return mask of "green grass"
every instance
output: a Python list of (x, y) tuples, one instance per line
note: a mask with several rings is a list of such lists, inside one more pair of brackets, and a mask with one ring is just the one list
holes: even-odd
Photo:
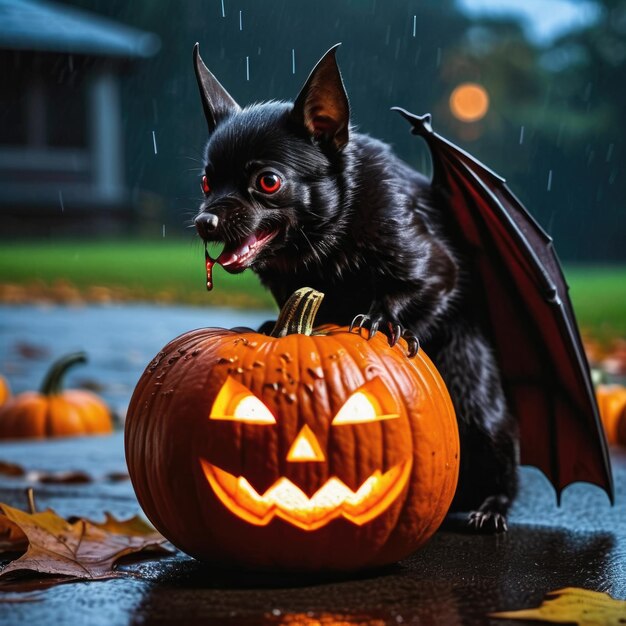
[(585, 331), (589, 331), (596, 339), (607, 340), (616, 337), (626, 337), (626, 266), (593, 267), (569, 265), (564, 269), (570, 289), (570, 293), (579, 325)]
[(208, 294), (205, 285), (204, 251), (200, 241), (163, 240), (149, 241), (140, 240), (100, 241), (13, 242), (0, 244), (0, 283), (52, 285), (60, 280), (68, 282), (82, 291), (94, 286), (122, 288), (128, 297), (140, 299), (166, 299), (187, 303), (264, 307), (272, 306), (271, 295), (262, 287), (254, 274), (248, 271), (238, 275), (230, 275), (217, 265), (214, 269), (214, 290)]
[[(205, 281), (203, 249), (199, 242), (165, 239), (151, 241), (139, 240), (99, 241), (11, 242), (0, 243), (0, 283), (25, 284), (36, 290), (38, 285), (50, 285), (62, 278), (84, 292), (94, 285), (123, 288), (128, 297), (144, 299), (158, 299), (165, 293), (167, 299), (185, 303), (264, 307), (272, 306), (272, 298), (249, 270), (239, 275), (229, 275), (218, 266), (215, 267), (214, 290), (208, 294), (203, 286)], [(564, 270), (571, 288), (570, 292), (580, 326), (599, 339), (609, 339), (615, 336), (626, 337), (626, 266), (593, 267), (569, 265)]]

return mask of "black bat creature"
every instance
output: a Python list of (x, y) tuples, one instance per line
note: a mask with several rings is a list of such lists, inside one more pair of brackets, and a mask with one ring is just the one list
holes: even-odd
[(316, 320), (321, 323), (356, 324), (373, 334), (384, 331), (392, 344), (403, 336), (413, 355), (420, 344), (435, 363), (449, 389), (457, 415), (461, 441), (461, 472), (452, 510), (468, 511), (470, 526), (495, 531), (507, 530), (506, 516), (517, 490), (519, 460), (541, 467), (559, 492), (568, 484), (581, 479), (603, 486), (612, 498), (612, 479), (586, 363), (563, 277), (547, 237), (499, 178), (465, 153), (431, 131), (430, 119), (398, 110), (426, 140), (433, 154), (434, 176), (432, 183), (399, 159), (384, 142), (351, 130), (348, 100), (332, 47), (319, 61), (293, 103), (270, 101), (241, 108), (202, 62), (196, 44), (193, 60), (209, 132), (202, 185), (205, 196), (194, 224), (205, 242), (224, 242), (224, 249), (215, 261), (232, 274), (251, 268), (270, 291), (280, 307), (295, 290), (306, 285), (326, 294)]

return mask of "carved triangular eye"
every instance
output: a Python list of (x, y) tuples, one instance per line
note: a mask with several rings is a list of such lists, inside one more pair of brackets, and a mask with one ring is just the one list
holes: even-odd
[(340, 425), (357, 424), (399, 418), (399, 413), (397, 404), (386, 386), (378, 376), (366, 383), (350, 396), (335, 416), (332, 422), (334, 426)]
[(254, 395), (243, 385), (231, 377), (228, 377), (217, 395), (209, 415), (210, 419), (236, 421), (250, 424), (265, 425), (277, 423), (275, 418), (263, 402)]

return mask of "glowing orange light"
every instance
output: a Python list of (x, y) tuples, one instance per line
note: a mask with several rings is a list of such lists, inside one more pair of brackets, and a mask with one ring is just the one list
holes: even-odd
[(243, 385), (231, 377), (228, 377), (217, 396), (210, 412), (210, 419), (236, 421), (252, 424), (261, 425), (275, 424), (276, 420), (267, 407)]
[(400, 414), (384, 414), (380, 405), (373, 395), (364, 390), (355, 392), (344, 404), (334, 418), (332, 424), (335, 425), (354, 424), (370, 422), (388, 419), (398, 418)]
[(251, 524), (261, 526), (267, 525), (274, 517), (278, 517), (297, 527), (310, 531), (318, 529), (340, 516), (359, 526), (368, 522), (378, 516), (392, 504), (404, 489), (411, 471), (412, 459), (406, 460), (383, 473), (378, 469), (365, 480), (355, 493), (337, 477), (331, 478), (309, 498), (298, 486), (285, 477), (280, 478), (261, 496), (242, 475), (237, 477), (201, 459), (201, 463), (205, 476), (221, 502), (233, 513)]
[(317, 461), (317, 462), (324, 461), (325, 457), (318, 441), (313, 432), (308, 425), (304, 425), (289, 450), (287, 457), (287, 461), (294, 462)]
[(449, 103), (452, 114), (458, 119), (465, 122), (472, 122), (482, 119), (487, 113), (489, 106), (489, 97), (485, 89), (480, 85), (473, 83), (463, 83), (455, 88), (450, 97)]

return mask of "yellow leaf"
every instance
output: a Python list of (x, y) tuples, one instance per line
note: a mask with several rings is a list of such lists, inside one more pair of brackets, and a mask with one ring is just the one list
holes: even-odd
[(125, 520), (119, 520), (109, 512), (105, 512), (105, 522), (98, 522), (91, 520), (87, 520), (90, 524), (109, 532), (122, 535), (144, 537), (144, 538), (151, 537), (157, 540), (163, 540), (163, 538), (152, 526), (137, 515)]
[(539, 607), (515, 611), (492, 613), (490, 617), (506, 619), (521, 619), (542, 621), (552, 623), (575, 624), (582, 626), (623, 626), (626, 622), (626, 601), (617, 600), (605, 593), (570, 587), (550, 592)]

